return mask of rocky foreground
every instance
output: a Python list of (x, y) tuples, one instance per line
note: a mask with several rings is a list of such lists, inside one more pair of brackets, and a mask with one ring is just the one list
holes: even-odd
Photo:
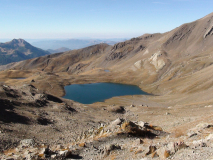
[(17, 147), (4, 151), (2, 155), (2, 159), (167, 159), (213, 159), (213, 133), (212, 135), (213, 126), (205, 123), (201, 123), (194, 128), (190, 129), (187, 135), (183, 135), (179, 137), (175, 137), (163, 131), (160, 127), (152, 126), (147, 123), (141, 122), (133, 122), (121, 119), (116, 119), (116, 120), (105, 126), (101, 124), (97, 129), (91, 129), (85, 132), (75, 140), (73, 142), (66, 144), (56, 144), (52, 145), (36, 143), (33, 139), (25, 139), (20, 141)]
[[(175, 127), (169, 128), (165, 126), (166, 123), (156, 126), (140, 120), (147, 118), (140, 115), (139, 113), (133, 111), (140, 106), (130, 105), (132, 106), (98, 106), (100, 107), (82, 105), (69, 100), (58, 98), (40, 91), (32, 85), (14, 86), (0, 85), (1, 100), (0, 125), (1, 154), (0, 155), (1, 159), (85, 159), (177, 159), (213, 159), (213, 124), (204, 119), (191, 123), (184, 128), (187, 122), (181, 124), (181, 121), (175, 121), (168, 122), (170, 126), (175, 122), (180, 123), (178, 127), (172, 131)], [(166, 119), (174, 113), (171, 111), (165, 114)], [(211, 109), (213, 105), (207, 105), (204, 109)], [(147, 110), (147, 115), (150, 106), (144, 106)], [(138, 113), (139, 117), (136, 119)]]

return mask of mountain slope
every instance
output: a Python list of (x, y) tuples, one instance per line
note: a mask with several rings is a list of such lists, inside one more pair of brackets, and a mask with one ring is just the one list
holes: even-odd
[(7, 64), (13, 62), (15, 62), (28, 59), (37, 57), (49, 54), (49, 52), (43, 50), (35, 47), (31, 45), (27, 42), (22, 39), (13, 39), (12, 41), (4, 43), (0, 43), (0, 65)]
[[(57, 73), (66, 72), (73, 75), (82, 74), (99, 74), (107, 67), (111, 72), (107, 74), (114, 74), (113, 79), (123, 83), (129, 83), (138, 85), (145, 90), (151, 93), (158, 94), (163, 94), (195, 92), (201, 89), (201, 88), (194, 89), (193, 85), (199, 84), (203, 81), (205, 82), (205, 86), (212, 87), (212, 81), (206, 81), (206, 77), (213, 76), (212, 71), (206, 75), (207, 67), (211, 68), (212, 63), (213, 49), (212, 43), (213, 39), (213, 12), (205, 17), (193, 22), (181, 25), (173, 30), (162, 34), (158, 33), (154, 34), (146, 34), (136, 38), (110, 46), (105, 44), (100, 44), (77, 50), (69, 51), (64, 53), (33, 59), (3, 67), (18, 70), (31, 70), (35, 69), (47, 72), (53, 72)], [(201, 73), (205, 75), (197, 82), (196, 76)], [(179, 84), (179, 87), (174, 88), (175, 84)], [(191, 83), (192, 80), (197, 83)]]
[[(52, 54), (2, 66), (0, 74), (0, 115), (1, 127), (0, 142), (0, 156), (4, 159), (21, 159), (31, 157), (38, 159), (50, 158), (55, 159), (77, 158), (88, 159), (155, 159), (212, 159), (213, 141), (213, 95), (213, 86), (213, 12), (205, 17), (193, 22), (182, 25), (166, 33), (146, 34), (136, 38), (110, 46), (106, 44), (99, 44), (81, 49), (60, 53)], [(96, 83), (97, 82), (106, 82), (125, 83), (137, 85), (151, 95), (137, 95), (114, 97), (105, 101), (85, 105), (68, 99), (56, 97), (65, 95), (64, 86), (74, 84)], [(26, 79), (17, 79), (24, 76)]]

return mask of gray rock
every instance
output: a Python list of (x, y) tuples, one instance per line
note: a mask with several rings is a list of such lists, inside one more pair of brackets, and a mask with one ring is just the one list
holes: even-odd
[(197, 133), (193, 131), (189, 131), (187, 134), (188, 137), (192, 137), (197, 135)]
[(146, 155), (149, 155), (153, 153), (157, 150), (156, 146), (154, 146), (150, 145), (148, 151), (147, 153), (146, 151)]
[(138, 145), (143, 144), (143, 140), (139, 138), (137, 139), (136, 139), (134, 144), (137, 146)]
[(205, 139), (208, 141), (211, 140), (213, 140), (213, 134), (209, 134)]
[(179, 143), (175, 143), (175, 152), (178, 152), (176, 151), (189, 147), (183, 142), (177, 142)]
[(197, 125), (194, 129), (198, 131), (200, 131), (207, 128), (212, 127), (213, 125), (211, 125), (207, 123), (201, 123)]
[(65, 158), (72, 154), (71, 151), (67, 150), (63, 151), (59, 151), (58, 154), (60, 156), (64, 158)]
[(176, 149), (175, 148), (175, 143), (173, 142), (169, 142), (166, 147), (167, 147), (167, 150), (171, 152), (170, 153), (174, 154)]
[(39, 154), (44, 154), (46, 150), (46, 148), (42, 148), (39, 152)]
[(106, 150), (110, 151), (114, 150), (121, 149), (120, 145), (116, 144), (111, 144), (106, 146)]
[(213, 105), (207, 105), (209, 106), (205, 106), (205, 108), (212, 108), (213, 106)]
[(106, 127), (106, 130), (111, 130), (112, 131), (119, 127), (119, 126), (124, 120), (119, 118), (115, 120), (110, 123), (109, 126)]
[(192, 142), (194, 146), (192, 146), (196, 148), (199, 147), (206, 147), (207, 146), (204, 140), (202, 139), (200, 140), (194, 141)]
[[(170, 154), (168, 150), (167, 151), (166, 147), (162, 147), (160, 148), (156, 151), (159, 156), (160, 159), (164, 159), (168, 158), (168, 157)], [(164, 154), (167, 153), (169, 154)]]
[(139, 121), (138, 124), (140, 127), (144, 127), (148, 125), (148, 123), (147, 122)]
[(58, 155), (55, 154), (51, 155), (51, 159), (52, 157), (53, 159), (57, 157), (56, 156)]
[(25, 139), (20, 141), (20, 146), (22, 147), (26, 146), (24, 147), (34, 146), (35, 142), (33, 139)]

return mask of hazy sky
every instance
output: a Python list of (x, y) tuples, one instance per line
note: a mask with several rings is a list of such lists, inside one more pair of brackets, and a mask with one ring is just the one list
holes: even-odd
[(93, 38), (127, 38), (136, 37), (146, 33), (165, 32), (173, 29), (184, 23), (190, 22), (198, 19), (212, 12), (213, 12), (213, 0), (0, 0), (0, 39), (7, 38), (30, 38), (34, 39), (39, 38), (86, 38), (84, 37)]

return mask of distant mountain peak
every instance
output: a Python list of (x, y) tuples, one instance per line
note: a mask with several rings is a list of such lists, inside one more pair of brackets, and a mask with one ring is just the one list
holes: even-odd
[(17, 43), (22, 42), (22, 43), (27, 41), (23, 40), (25, 39), (14, 39), (11, 41), (9, 42)]
[(5, 43), (1, 43), (0, 46), (0, 65), (5, 64), (12, 62), (15, 62), (27, 59), (29, 59), (45, 55), (50, 54), (50, 53), (41, 49), (37, 48), (33, 46), (29, 43), (23, 39), (14, 39), (10, 41)]
[(11, 41), (7, 43), (12, 44), (16, 44), (20, 46), (29, 45), (30, 45), (28, 42), (23, 39), (14, 39)]

